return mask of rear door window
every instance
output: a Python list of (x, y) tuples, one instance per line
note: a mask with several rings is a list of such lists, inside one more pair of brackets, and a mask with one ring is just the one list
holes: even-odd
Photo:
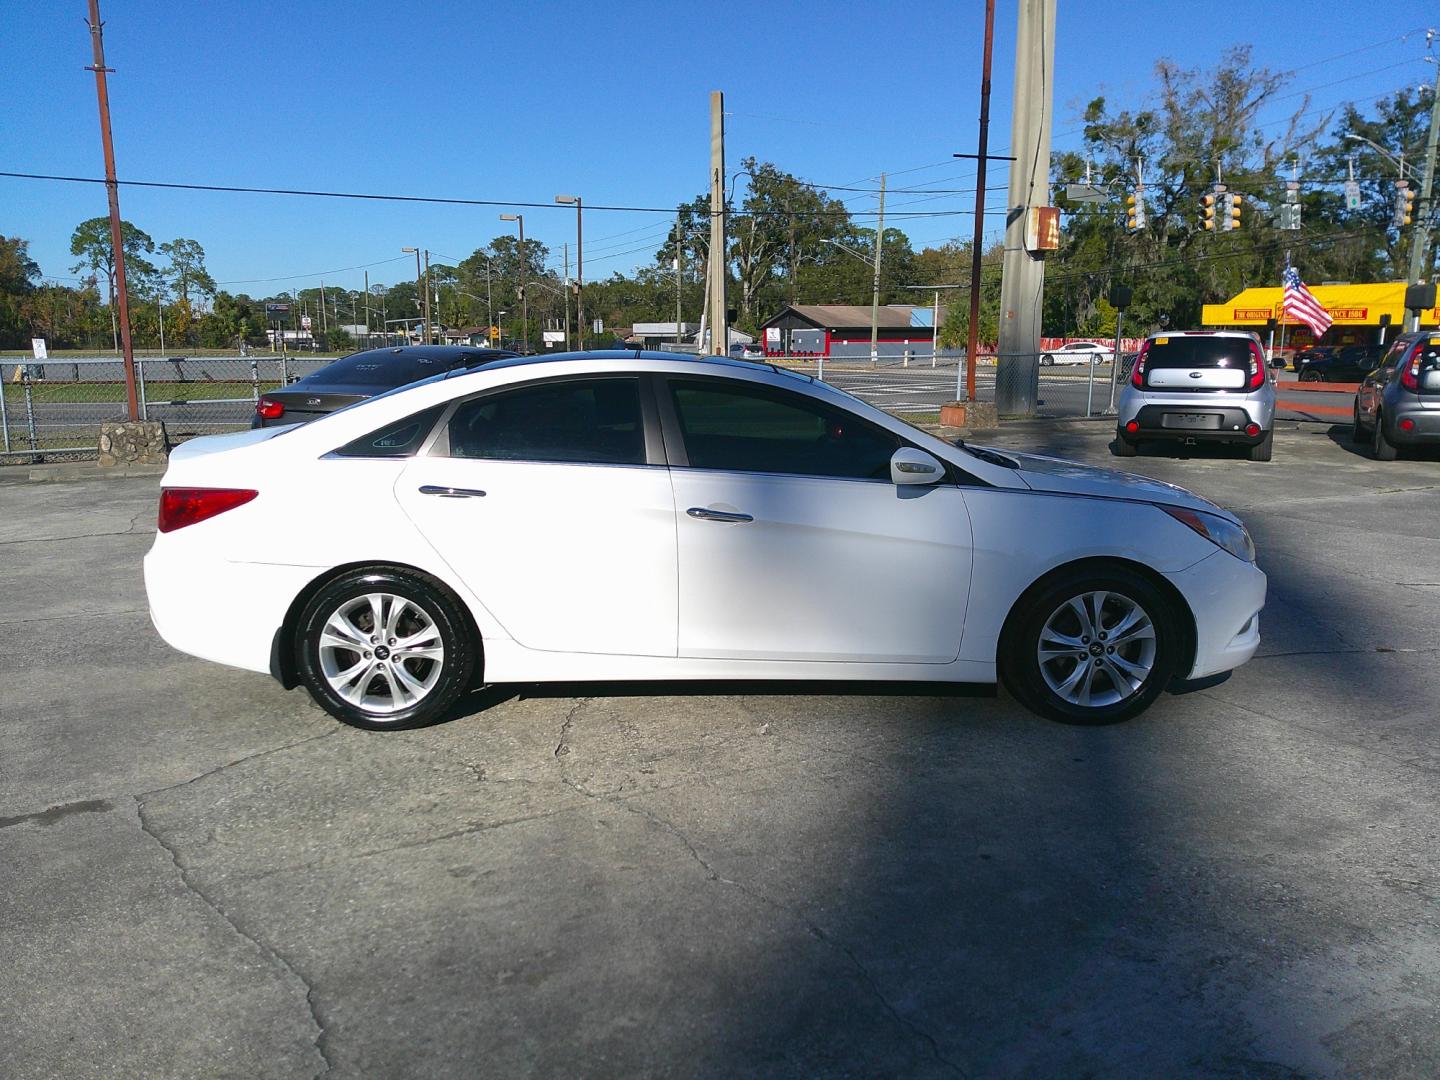
[(448, 428), (450, 456), (510, 461), (640, 465), (647, 463), (638, 378), (611, 378), (607, 379), (554, 381), (487, 395), (462, 404), (452, 416)]

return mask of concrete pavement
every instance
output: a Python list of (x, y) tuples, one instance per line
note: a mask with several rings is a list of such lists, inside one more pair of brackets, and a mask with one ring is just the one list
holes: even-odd
[[(1371, 463), (1322, 430), (1281, 430), (1269, 465), (1200, 448), (1189, 458), (1146, 455), (1124, 466), (1185, 485), (1243, 512), (1273, 583), (1260, 657), (1218, 686), (1164, 699), (1137, 721), (1093, 731), (1046, 724), (1000, 694), (922, 686), (755, 685), (498, 687), (477, 692), (460, 719), (425, 731), (372, 735), (336, 726), (298, 691), (174, 653), (149, 628), (138, 567), (154, 523), (155, 479), (0, 486), (0, 591), (6, 616), (0, 742), (0, 1076), (163, 1076), (1330, 1075), (1433, 1076), (1440, 1068), (1440, 740), (1436, 734), (1440, 608), (1440, 462)], [(988, 441), (1109, 463), (1104, 423), (1010, 425)]]

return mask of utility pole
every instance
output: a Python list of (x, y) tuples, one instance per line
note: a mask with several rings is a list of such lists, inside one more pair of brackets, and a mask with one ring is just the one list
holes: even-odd
[(682, 226), (681, 215), (677, 209), (677, 217), (675, 230), (676, 246), (675, 266), (676, 276), (676, 305), (675, 338), (677, 349), (682, 343), (682, 300), (683, 256)]
[(568, 246), (568, 241), (563, 243), (564, 273), (564, 290), (563, 294), (565, 342), (566, 350), (570, 350), (571, 344), (570, 303), (569, 304), (570, 290)]
[(428, 345), (431, 341), (431, 311), (429, 286), (430, 282), (429, 275), (429, 264), (430, 252), (425, 248), (424, 253), (424, 285), (423, 308), (424, 330), (424, 343)]
[(988, 132), (993, 48), (994, 0), (987, 0), (986, 4), (977, 162), (977, 180), (971, 260), (969, 315), (966, 354), (966, 400), (973, 403), (976, 399), (976, 356), (978, 348), (978, 322), (979, 318), (984, 210), (988, 156)]
[[(402, 252), (415, 254), (416, 262), (416, 293), (417, 315), (421, 310), (424, 302), (425, 292), (421, 269), (421, 250), (417, 247), (402, 247)], [(409, 325), (407, 321), (404, 325), (407, 342), (408, 338)]]
[(365, 346), (367, 349), (370, 345), (370, 337), (369, 324), (371, 312), (370, 305), (371, 294), (368, 278), (368, 269), (364, 273), (364, 292)]
[(886, 176), (883, 172), (880, 177), (878, 223), (876, 232), (872, 286), (871, 338), (870, 349), (870, 360), (873, 367), (878, 362), (878, 312), (880, 292), (881, 263), (883, 247), (885, 198), (886, 188)]
[(1019, 0), (1011, 143), (1016, 159), (1009, 176), (996, 383), (996, 403), (999, 416), (1033, 416), (1038, 399), (1038, 365), (1045, 264), (1026, 249), (1026, 233), (1030, 209), (1049, 204), (1049, 175), (1056, 24), (1056, 0)]
[(728, 355), (728, 327), (726, 301), (726, 251), (723, 92), (714, 90), (710, 96), (711, 129), (710, 194), (710, 240), (708, 261), (708, 294), (711, 353), (717, 355)]
[(520, 290), (520, 297), (522, 305), (522, 336), (524, 343), (522, 350), (528, 353), (529, 349), (528, 324), (528, 303), (527, 288), (528, 284), (527, 269), (528, 260), (525, 245), (523, 227), (523, 214), (501, 214), (500, 219), (504, 221), (513, 221), (517, 222), (521, 281)]
[[(1417, 219), (1412, 237), (1409, 271), (1407, 277), (1408, 284), (1417, 284), (1422, 277), (1430, 278), (1431, 265), (1426, 258), (1428, 249), (1431, 219), (1434, 215), (1432, 194), (1437, 152), (1437, 138), (1440, 134), (1440, 61), (1429, 55), (1428, 60), (1436, 65), (1437, 70), (1432, 102), (1431, 120), (1428, 134), (1425, 165), (1419, 194)], [(1412, 316), (1411, 330), (1419, 330), (1419, 312)]]
[(129, 316), (129, 302), (123, 243), (123, 234), (119, 204), (106, 75), (111, 70), (105, 65), (103, 45), (103, 27), (99, 10), (99, 0), (89, 0), (89, 27), (92, 38), (93, 65), (87, 68), (95, 73), (113, 253), (115, 292), (114, 301), (118, 306), (118, 320), (127, 391), (128, 416), (133, 422), (140, 419), (137, 385)]

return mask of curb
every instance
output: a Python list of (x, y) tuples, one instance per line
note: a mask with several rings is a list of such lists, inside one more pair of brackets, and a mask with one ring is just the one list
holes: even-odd
[(34, 465), (0, 466), (0, 485), (23, 483), (59, 482), (85, 480), (109, 480), (142, 478), (162, 476), (167, 468), (163, 465), (137, 465), (102, 467), (93, 461), (81, 462), (63, 462)]

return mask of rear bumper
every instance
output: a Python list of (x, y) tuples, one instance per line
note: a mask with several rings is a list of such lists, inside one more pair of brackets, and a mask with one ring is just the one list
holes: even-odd
[(1265, 602), (1267, 587), (1267, 576), (1256, 566), (1219, 550), (1183, 572), (1165, 575), (1186, 599), (1195, 620), (1196, 642), (1195, 659), (1187, 678), (1197, 679), (1235, 669), (1252, 658), (1260, 643), (1259, 616)]
[(144, 558), (144, 577), (151, 621), (162, 638), (175, 649), (208, 660), (256, 672), (270, 673), (272, 644), (291, 602), (318, 571), (314, 568), (231, 562), (195, 550), (196, 545), (171, 535), (157, 534), (156, 543)]
[[(1160, 440), (1226, 442), (1250, 446), (1258, 444), (1265, 438), (1273, 422), (1271, 418), (1262, 418), (1239, 406), (1219, 406), (1198, 402), (1194, 404), (1147, 404), (1140, 406), (1131, 418), (1122, 417), (1117, 427), (1117, 437), (1132, 444), (1142, 441)], [(1178, 418), (1193, 416), (1212, 418), (1213, 427), (1182, 427)], [(1254, 436), (1247, 435), (1244, 428), (1253, 422), (1262, 429)], [(1137, 425), (1136, 431), (1127, 430), (1130, 423)]]
[[(1440, 443), (1440, 409), (1413, 408), (1384, 417), (1387, 438), (1395, 445), (1431, 445)], [(1405, 430), (1401, 425), (1408, 421), (1413, 425), (1409, 430)]]

